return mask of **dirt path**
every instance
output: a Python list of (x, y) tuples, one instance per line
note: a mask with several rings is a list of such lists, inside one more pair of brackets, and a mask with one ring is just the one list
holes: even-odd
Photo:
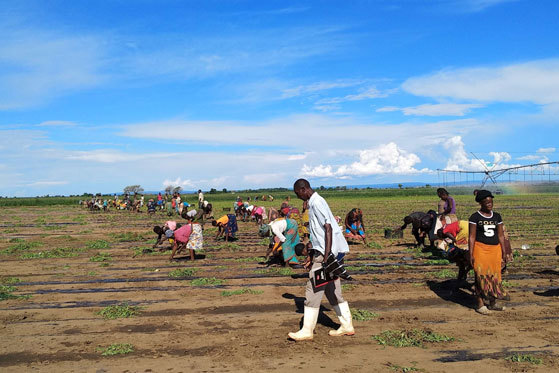
[[(525, 209), (518, 218), (507, 220), (515, 249), (526, 241), (533, 247), (510, 266), (505, 278), (512, 298), (506, 311), (485, 318), (472, 311), (470, 290), (455, 288), (455, 266), (437, 262), (427, 254), (407, 248), (413, 241), (408, 231), (402, 240), (384, 240), (381, 236), (382, 227), (390, 226), (387, 221), (375, 221), (372, 238), (381, 247), (374, 249), (352, 244), (348, 263), (357, 281), (345, 286), (344, 295), (352, 308), (371, 311), (378, 315), (371, 321), (354, 321), (357, 334), (353, 337), (331, 338), (327, 330), (337, 326), (337, 318), (325, 299), (313, 342), (297, 343), (287, 340), (287, 333), (297, 330), (301, 319), (305, 279), (291, 279), (288, 272), (264, 268), (258, 257), (265, 250), (254, 224), (240, 223), (240, 241), (227, 245), (211, 240), (211, 229), (206, 230), (205, 253), (192, 263), (188, 259), (169, 262), (168, 255), (144, 255), (140, 252), (152, 242), (151, 226), (165, 217), (150, 218), (142, 214), (118, 213), (101, 214), (68, 207), (4, 209), (0, 216), (2, 260), (0, 270), (2, 280), (15, 296), (30, 295), (30, 299), (8, 299), (0, 302), (0, 371), (17, 372), (34, 370), (60, 372), (192, 372), (275, 371), (297, 370), (341, 372), (356, 371), (401, 371), (412, 368), (430, 372), (467, 371), (559, 371), (559, 329), (558, 325), (559, 263), (553, 249), (556, 243), (557, 211)], [(387, 330), (410, 330), (415, 328), (453, 337), (450, 342), (426, 343), (424, 347), (384, 347), (371, 337)], [(97, 314), (104, 306), (125, 303), (143, 307), (137, 317), (106, 320)], [(131, 343), (135, 350), (127, 355), (102, 356), (98, 349), (114, 343)], [(21, 259), (57, 248), (70, 248), (64, 251), (76, 256)], [(504, 359), (516, 353), (542, 359), (541, 364), (515, 363)], [(223, 282), (215, 285), (191, 286), (191, 279), (215, 278)], [(168, 277), (173, 270), (195, 268), (191, 276), (180, 278)], [(527, 219), (540, 223), (532, 231), (524, 229)], [(251, 289), (245, 294), (225, 296), (221, 292)], [(90, 261), (99, 253), (105, 254), (106, 261)], [(365, 206), (365, 213), (378, 207), (374, 201)], [(410, 206), (396, 204), (400, 216)], [(517, 206), (518, 200), (512, 199), (502, 206)], [(542, 222), (540, 213), (551, 218)]]

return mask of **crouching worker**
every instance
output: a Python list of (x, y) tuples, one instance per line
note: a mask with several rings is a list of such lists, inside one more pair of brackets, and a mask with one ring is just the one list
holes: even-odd
[(269, 248), (266, 257), (266, 259), (272, 250), (276, 254), (281, 250), (283, 258), (283, 263), (295, 268), (300, 268), (299, 262), (296, 256), (295, 250), (295, 246), (300, 243), (300, 240), (298, 232), (298, 226), (295, 220), (288, 218), (279, 218), (268, 224), (262, 224), (259, 231), (260, 235), (264, 237), (269, 236), (271, 230), (272, 235), (271, 244), (273, 243), (272, 249)]
[(346, 216), (345, 221), (345, 237), (348, 239), (361, 241), (362, 240), (364, 244), (367, 244), (364, 225), (363, 226), (363, 221), (362, 210), (357, 208), (353, 208)]
[(157, 240), (153, 246), (154, 249), (159, 245), (163, 243), (166, 239), (172, 240), (172, 236), (171, 238), (167, 237), (167, 236), (166, 232), (169, 230), (174, 231), (179, 227), (175, 221), (167, 221), (164, 225), (163, 227), (158, 226), (154, 226), (153, 230), (158, 236)]
[(333, 336), (354, 335), (355, 333), (352, 323), (352, 317), (348, 303), (343, 298), (340, 278), (336, 277), (327, 282), (325, 276), (319, 277), (325, 273), (323, 265), (332, 253), (335, 258), (340, 254), (349, 252), (349, 247), (326, 201), (313, 190), (306, 179), (298, 179), (294, 185), (294, 191), (297, 196), (304, 201), (308, 201), (309, 219), (309, 229), (313, 252), (312, 262), (308, 264), (310, 266), (309, 279), (306, 286), (305, 294), (306, 298), (305, 303), (303, 325), (302, 329), (297, 332), (288, 333), (288, 337), (296, 341), (312, 340), (319, 313), (320, 306), (322, 298), (325, 293), (328, 300), (334, 309), (339, 319), (341, 326), (336, 330), (330, 330), (329, 335)]
[[(410, 214), (403, 219), (404, 223), (398, 230), (404, 230), (408, 225), (412, 224), (412, 233), (416, 241), (416, 246), (422, 248), (424, 247), (425, 243), (425, 238), (429, 233), (431, 229), (436, 218), (436, 213), (431, 209), (428, 213), (418, 212), (414, 212)], [(431, 242), (431, 246), (433, 246), (433, 242)]]
[[(171, 255), (169, 260), (172, 261), (174, 258), (175, 253), (179, 252), (183, 249), (188, 248), (188, 243), (193, 231), (193, 224), (186, 224), (174, 231), (173, 235), (174, 241)], [(194, 249), (190, 247), (190, 256), (191, 260), (194, 260)], [(172, 231), (168, 230), (165, 234)]]
[(213, 226), (218, 228), (215, 239), (217, 240), (219, 237), (224, 236), (226, 243), (230, 240), (234, 240), (236, 239), (235, 235), (238, 230), (238, 227), (235, 214), (227, 214), (216, 220), (211, 221)]

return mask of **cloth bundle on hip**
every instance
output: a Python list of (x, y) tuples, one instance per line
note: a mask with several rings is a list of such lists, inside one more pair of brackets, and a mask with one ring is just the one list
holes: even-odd
[(331, 277), (338, 277), (349, 281), (353, 280), (353, 279), (346, 270), (343, 263), (343, 258), (339, 262), (334, 256), (331, 252), (323, 265), (325, 272)]

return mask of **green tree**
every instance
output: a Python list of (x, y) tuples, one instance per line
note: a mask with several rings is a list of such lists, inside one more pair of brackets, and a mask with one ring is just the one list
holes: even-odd
[(131, 186), (127, 186), (123, 189), (123, 193), (126, 194), (130, 195), (134, 194), (143, 193), (144, 191), (144, 189), (139, 185), (129, 185)]

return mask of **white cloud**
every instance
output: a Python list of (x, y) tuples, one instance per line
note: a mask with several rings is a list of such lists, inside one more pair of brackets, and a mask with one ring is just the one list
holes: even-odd
[(473, 109), (483, 107), (483, 105), (477, 104), (467, 104), (445, 103), (439, 104), (425, 104), (413, 107), (405, 107), (400, 110), (406, 115), (429, 116), (463, 116), (468, 113)]
[(106, 163), (127, 162), (131, 162), (149, 159), (162, 159), (167, 158), (171, 159), (180, 155), (180, 153), (127, 153), (119, 150), (107, 149), (97, 149), (99, 150), (83, 151), (78, 151), (68, 152), (62, 156), (69, 160), (78, 160)]
[(415, 153), (409, 153), (398, 147), (395, 143), (391, 142), (372, 149), (366, 149), (359, 152), (359, 160), (348, 165), (340, 165), (335, 172), (332, 166), (328, 165), (320, 165), (313, 168), (307, 165), (303, 166), (301, 173), (303, 176), (314, 177), (334, 177), (365, 176), (383, 174), (413, 174), (421, 172), (428, 172), (427, 169), (418, 170), (414, 166), (422, 161)]
[(323, 164), (313, 167), (309, 166), (305, 164), (302, 169), (301, 171), (301, 175), (303, 176), (310, 177), (322, 177), (326, 178), (329, 177), (333, 177), (335, 176), (335, 172), (333, 172), (332, 166), (328, 165), (324, 166)]
[(547, 162), (548, 160), (549, 159), (545, 156), (539, 155), (527, 155), (525, 156), (517, 157), (518, 160), (537, 161), (540, 162)]
[(388, 106), (377, 109), (376, 112), (388, 112), (401, 111), (404, 115), (427, 116), (463, 116), (471, 111), (471, 109), (483, 107), (483, 105), (477, 104), (468, 104), (446, 103), (440, 103), (438, 104), (426, 104), (410, 107), (402, 107)]
[(556, 149), (555, 147), (550, 147), (546, 148), (540, 148), (536, 151), (539, 153), (553, 153), (557, 150)]
[(70, 121), (52, 120), (54, 121), (44, 121), (37, 125), (39, 127), (59, 127), (57, 126), (64, 127), (72, 127), (78, 125), (74, 122)]
[(276, 185), (284, 179), (286, 175), (282, 173), (259, 173), (255, 174), (243, 175), (243, 180), (250, 185), (255, 185), (260, 186), (264, 185), (268, 186), (272, 185)]
[(391, 112), (400, 111), (401, 109), (397, 107), (393, 106), (386, 106), (388, 107), (384, 107), (377, 109), (376, 108), (376, 112)]
[(363, 81), (355, 80), (339, 80), (331, 82), (326, 81), (318, 82), (306, 85), (299, 85), (295, 87), (287, 88), (283, 90), (281, 98), (289, 98), (316, 93), (329, 90), (343, 88), (352, 87), (360, 85), (364, 83)]
[(519, 164), (506, 164), (512, 158), (508, 152), (491, 152), (488, 154), (494, 158), (491, 162), (481, 158), (479, 160), (474, 157), (469, 157), (465, 149), (465, 145), (461, 136), (455, 136), (442, 143), (444, 148), (449, 151), (449, 157), (445, 169), (455, 171), (485, 171), (486, 169), (496, 169), (519, 166)]
[(138, 42), (141, 53), (134, 52), (122, 58), (124, 70), (135, 76), (146, 77), (155, 76), (160, 79), (165, 76), (174, 79), (208, 78), (221, 74), (235, 73), (260, 70), (276, 66), (285, 66), (306, 59), (330, 53), (347, 42), (338, 35), (342, 30), (335, 27), (317, 27), (275, 28), (271, 27), (256, 34), (239, 29), (233, 34), (222, 34), (218, 37), (201, 34), (194, 38), (181, 34), (167, 34), (162, 43), (161, 38), (146, 38)]
[(164, 187), (170, 186), (177, 187), (175, 186), (188, 187), (194, 187), (194, 185), (190, 179), (185, 180), (181, 180), (183, 179), (179, 177), (173, 181), (168, 179), (164, 180), (162, 184), (163, 184)]
[(66, 181), (37, 181), (35, 182), (34, 182), (27, 184), (27, 186), (32, 187), (43, 187), (48, 186), (65, 185), (69, 183)]
[(306, 152), (302, 154), (297, 154), (289, 155), (287, 159), (290, 161), (304, 160), (305, 159), (309, 156), (310, 152)]
[(447, 69), (429, 75), (410, 78), (402, 84), (403, 90), (414, 95), (438, 98), (449, 98), (463, 100), (471, 100), (485, 102), (530, 102), (538, 104), (551, 104), (559, 102), (559, 59), (547, 59), (496, 67), (488, 67), (453, 69)]
[(352, 94), (341, 97), (336, 97), (320, 99), (321, 100), (316, 101), (316, 105), (333, 104), (338, 104), (343, 102), (354, 101), (359, 101), (367, 99), (379, 98), (384, 97), (388, 97), (389, 93), (380, 91), (375, 87), (370, 87), (357, 94)]
[(101, 40), (91, 36), (61, 35), (43, 30), (31, 30), (19, 31), (3, 26), (0, 31), (3, 35), (3, 41), (0, 45), (0, 63), (3, 67), (0, 71), (0, 110), (18, 109), (37, 105), (56, 97), (72, 91), (94, 87), (102, 83), (106, 78), (100, 71), (104, 64), (105, 51)]
[(401, 146), (412, 152), (425, 146), (447, 138), (447, 133), (463, 134), (482, 126), (476, 119), (463, 119), (431, 122), (422, 124), (412, 123), (388, 124), (363, 123), (349, 117), (338, 117), (316, 114), (311, 115), (296, 115), (259, 122), (209, 121), (204, 122), (200, 121), (174, 120), (133, 124), (123, 126), (120, 135), (133, 138), (169, 140), (168, 133), (173, 133), (173, 140), (188, 144), (235, 145), (244, 147), (249, 146), (262, 147), (273, 139), (283, 139), (287, 133), (294, 134), (284, 146), (296, 150), (304, 149), (309, 152), (326, 151), (330, 150), (343, 151), (368, 148), (395, 141)]

